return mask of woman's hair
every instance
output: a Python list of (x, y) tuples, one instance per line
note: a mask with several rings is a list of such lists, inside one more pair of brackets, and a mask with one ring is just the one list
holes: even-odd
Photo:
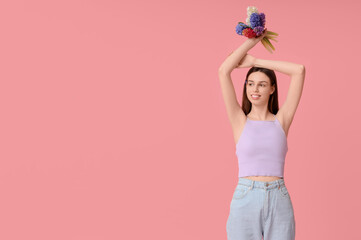
[(278, 94), (277, 79), (274, 71), (266, 68), (255, 67), (251, 67), (253, 68), (250, 68), (246, 76), (246, 79), (244, 84), (242, 102), (242, 109), (246, 115), (251, 111), (251, 106), (252, 104), (247, 97), (246, 89), (249, 75), (254, 72), (261, 72), (267, 75), (270, 80), (271, 84), (271, 86), (275, 85), (275, 91), (270, 95), (268, 105), (268, 110), (272, 113), (276, 115), (279, 109), (278, 98)]

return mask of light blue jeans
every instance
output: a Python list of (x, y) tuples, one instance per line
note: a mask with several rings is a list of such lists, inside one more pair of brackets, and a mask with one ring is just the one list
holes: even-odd
[(230, 206), (230, 211), (226, 226), (228, 240), (262, 240), (262, 236), (264, 240), (295, 240), (295, 222), (294, 211), (291, 199), (287, 189), (283, 178), (271, 182), (255, 181), (240, 177), (232, 198)]

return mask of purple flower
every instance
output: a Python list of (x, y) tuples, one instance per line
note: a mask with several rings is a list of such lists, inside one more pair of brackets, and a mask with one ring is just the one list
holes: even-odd
[(258, 36), (262, 35), (263, 31), (264, 31), (264, 27), (262, 26), (258, 26), (253, 29), (253, 30), (256, 34)]
[(262, 15), (260, 14), (259, 14), (255, 12), (251, 14), (250, 19), (250, 24), (251, 28), (254, 28), (258, 26), (263, 26), (263, 22), (265, 21), (261, 20), (265, 18), (260, 16)]
[(249, 26), (241, 22), (240, 21), (236, 27), (236, 32), (238, 35), (242, 35), (242, 31), (247, 28), (251, 28)]
[(265, 20), (266, 22), (265, 18), (265, 14), (264, 13), (260, 13), (259, 15), (262, 23), (262, 26), (265, 27)]

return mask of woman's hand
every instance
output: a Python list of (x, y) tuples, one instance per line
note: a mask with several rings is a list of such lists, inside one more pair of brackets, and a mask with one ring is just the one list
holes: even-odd
[(254, 46), (260, 41), (264, 38), (267, 33), (267, 28), (265, 28), (263, 34), (257, 37), (252, 38), (248, 38), (247, 41), (251, 42), (253, 45)]
[(241, 60), (236, 67), (237, 68), (249, 68), (254, 66), (256, 59), (255, 57), (247, 53)]

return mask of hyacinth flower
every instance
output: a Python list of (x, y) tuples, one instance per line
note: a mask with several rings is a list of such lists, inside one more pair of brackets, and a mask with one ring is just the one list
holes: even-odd
[[(265, 30), (265, 14), (263, 13), (258, 13), (257, 7), (251, 6), (247, 8), (247, 14), (248, 16), (246, 20), (246, 23), (240, 22), (239, 21), (236, 27), (236, 33), (244, 36), (250, 38), (258, 37), (258, 36), (262, 35)], [(262, 39), (261, 41), (265, 48), (271, 53), (273, 53), (272, 50), (276, 50), (270, 41), (271, 40), (277, 42), (276, 38), (278, 35), (277, 33), (267, 30), (266, 29), (266, 34)]]

